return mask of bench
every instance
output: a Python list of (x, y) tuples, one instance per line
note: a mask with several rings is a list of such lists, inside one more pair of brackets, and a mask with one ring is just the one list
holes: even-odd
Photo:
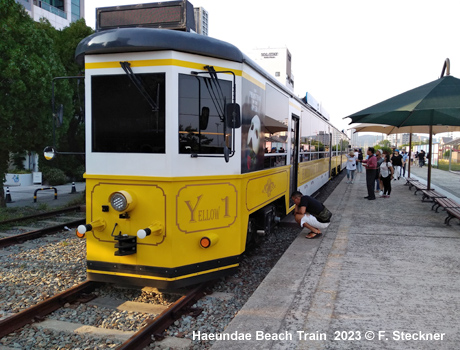
[(409, 185), (410, 187), (411, 182), (417, 181), (418, 183), (418, 180), (408, 177), (405, 178), (406, 182), (405, 185)]
[(417, 180), (410, 180), (412, 181), (408, 181), (407, 183), (409, 186), (409, 190), (411, 190), (413, 186), (414, 187), (416, 185), (423, 185)]
[(434, 210), (434, 207), (437, 206), (435, 210), (435, 212), (438, 212), (438, 210), (441, 206), (443, 209), (450, 208), (460, 208), (460, 204), (459, 204), (451, 199), (449, 198), (434, 198), (434, 203), (432, 207), (432, 210)]
[(446, 208), (446, 213), (447, 211), (448, 215), (445, 220), (444, 222), (446, 225), (450, 225), (449, 223), (451, 219), (456, 218), (460, 220), (460, 208)]
[[(412, 186), (416, 188), (415, 192), (414, 190), (414, 195), (419, 191), (428, 190), (428, 187), (425, 185), (419, 182), (412, 182)], [(431, 189), (429, 190), (433, 190), (435, 189)]]
[(446, 198), (446, 196), (439, 193), (432, 189), (428, 190), (422, 190), (423, 195), (422, 198), (422, 202), (434, 202), (434, 199), (437, 198)]

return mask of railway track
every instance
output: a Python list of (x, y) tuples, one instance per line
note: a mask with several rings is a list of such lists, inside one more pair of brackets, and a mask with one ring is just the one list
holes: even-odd
[(79, 211), (81, 210), (81, 206), (74, 206), (66, 208), (50, 211), (43, 213), (16, 218), (0, 221), (0, 227), (9, 224), (22, 222), (30, 220), (35, 220), (35, 219), (51, 217), (72, 212)]
[[(14, 223), (16, 224), (27, 223), (27, 227), (21, 226), (14, 226), (0, 232), (0, 248), (16, 244), (20, 244), (26, 241), (47, 235), (61, 232), (85, 223), (84, 213), (81, 213), (78, 218), (74, 216), (72, 218), (66, 217), (62, 217), (63, 214), (67, 214), (81, 209), (78, 205), (77, 207), (68, 208), (29, 216), (21, 218), (8, 220), (0, 222), (0, 227), (9, 226)], [(41, 219), (49, 219), (53, 218), (52, 222), (48, 221), (44, 221)], [(28, 223), (34, 220), (39, 220), (34, 222)], [(62, 219), (68, 220), (63, 222)]]
[(35, 305), (1, 321), (0, 322), (0, 338), (1, 338), (17, 330), (25, 325), (43, 317), (58, 309), (67, 303), (73, 302), (86, 293), (91, 293), (98, 285), (96, 282), (86, 281)]
[[(87, 303), (96, 299), (97, 306), (97, 296), (93, 294), (94, 290), (102, 285), (102, 283), (89, 281), (86, 281), (71, 288), (33, 306), (0, 321), (0, 339), (11, 333), (16, 332), (21, 328), (28, 324), (36, 322), (56, 325), (58, 323), (44, 320), (46, 316), (59, 309), (64, 307), (68, 307), (70, 303)], [(191, 306), (199, 299), (206, 294), (206, 289), (209, 288), (210, 283), (204, 283), (190, 290), (176, 301), (171, 304), (155, 317), (147, 320), (146, 325), (136, 332), (120, 345), (117, 349), (130, 350), (142, 349), (157, 339), (162, 339), (164, 331), (179, 318), (184, 313), (190, 311)], [(94, 333), (94, 327), (90, 326), (85, 327), (80, 325), (78, 329), (86, 329), (86, 333)], [(110, 337), (110, 332), (106, 329), (104, 330)], [(108, 304), (107, 300), (99, 303)], [(85, 334), (85, 332), (80, 331), (80, 334)], [(144, 310), (149, 310), (146, 306)]]

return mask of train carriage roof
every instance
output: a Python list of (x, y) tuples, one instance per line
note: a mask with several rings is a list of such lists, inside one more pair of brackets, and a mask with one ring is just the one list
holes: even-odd
[(226, 42), (213, 38), (197, 34), (164, 29), (148, 28), (134, 27), (136, 28), (121, 28), (110, 30), (100, 31), (82, 40), (77, 47), (75, 55), (78, 64), (84, 65), (84, 54), (101, 54), (127, 52), (135, 52), (152, 51), (171, 50), (207, 56), (239, 62), (243, 62), (244, 54), (235, 46)]
[[(276, 86), (322, 119), (323, 118), (316, 110), (296, 96), (261, 67), (235, 46), (229, 43), (214, 38), (193, 33), (165, 29), (138, 27), (131, 28), (121, 28), (101, 31), (87, 37), (80, 42), (76, 50), (75, 57), (78, 64), (84, 66), (84, 56), (87, 54), (98, 54), (171, 50), (211, 57), (247, 64), (267, 79), (272, 84)], [(332, 124), (327, 121), (326, 122), (334, 127)]]

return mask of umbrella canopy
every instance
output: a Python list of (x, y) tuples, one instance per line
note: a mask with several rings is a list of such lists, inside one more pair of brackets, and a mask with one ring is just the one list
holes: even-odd
[[(371, 124), (363, 123), (350, 127), (350, 129), (354, 129), (356, 133), (357, 132), (374, 132), (381, 133), (389, 135), (391, 134), (410, 133), (424, 133), (428, 134), (430, 131), (430, 126), (419, 125), (398, 127), (390, 125), (380, 124)], [(460, 126), (436, 125), (432, 125), (432, 134), (437, 134), (441, 133), (448, 132), (460, 131)]]
[(264, 130), (262, 131), (272, 134), (278, 132), (287, 131), (288, 129), (287, 125), (284, 124), (270, 117), (266, 116), (265, 116), (263, 124), (264, 124)]
[(398, 127), (407, 126), (434, 125), (439, 125), (460, 126), (460, 80), (452, 76), (446, 76), (434, 81), (398, 95), (346, 117), (353, 119), (350, 123), (367, 123), (393, 125)]
[(398, 95), (379, 103), (346, 117), (351, 118), (351, 123), (361, 123), (384, 124), (398, 127), (398, 128), (410, 126), (428, 126), (428, 133), (430, 134), (429, 149), (427, 186), (430, 190), (431, 175), (432, 137), (434, 125), (460, 126), (460, 79), (448, 75), (446, 76)]

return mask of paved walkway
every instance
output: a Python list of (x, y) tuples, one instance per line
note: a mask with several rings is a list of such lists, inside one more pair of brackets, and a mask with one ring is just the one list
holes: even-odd
[[(443, 225), (445, 214), (432, 212), (431, 204), (421, 202), (421, 195), (408, 190), (404, 180), (394, 181), (391, 198), (378, 198), (373, 201), (365, 200), (365, 173), (359, 174), (354, 184), (346, 184), (345, 178), (324, 204), (334, 213), (332, 222), (322, 238), (311, 240), (304, 239), (306, 232), (302, 232), (223, 333), (217, 336), (247, 338), (243, 340), (216, 341), (212, 349), (381, 349), (458, 349), (460, 342), (460, 228), (453, 219), (451, 227)], [(433, 168), (432, 186), (460, 197), (460, 177)], [(412, 176), (426, 177), (426, 168), (413, 170)]]
[[(30, 186), (14, 186), (8, 187), (4, 186), (5, 198), (7, 198), (7, 189), (9, 189), (12, 203), (7, 203), (7, 207), (24, 207), (26, 206), (35, 207), (46, 204), (47, 206), (52, 208), (64, 206), (71, 202), (76, 200), (76, 197), (81, 196), (86, 186), (85, 182), (76, 182), (75, 187), (76, 193), (72, 193), (72, 182), (64, 185), (53, 186), (57, 189), (57, 199), (55, 199), (55, 192), (51, 189), (47, 189), (51, 186), (34, 185)], [(36, 190), (41, 188), (45, 188), (45, 190), (41, 190), (37, 191), (37, 201), (34, 203), (34, 194)]]

